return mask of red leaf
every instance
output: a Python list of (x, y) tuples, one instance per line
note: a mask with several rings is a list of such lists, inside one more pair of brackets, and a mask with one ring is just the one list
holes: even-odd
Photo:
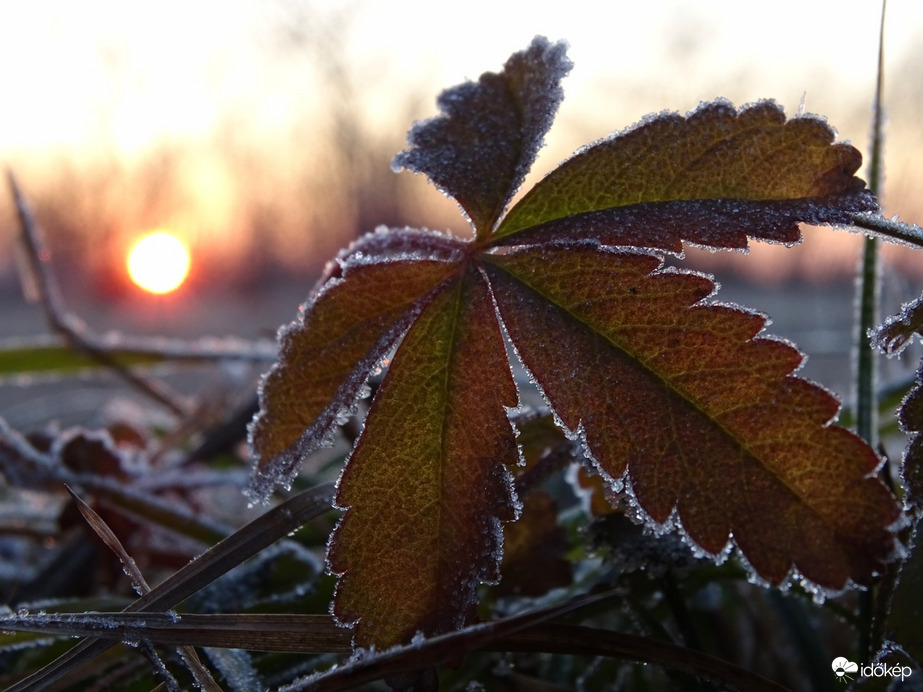
[[(540, 38), (508, 61), (501, 72), (444, 92), (439, 101), (443, 115), (415, 126), (396, 165), (424, 173), (461, 204), (477, 229), (468, 244), (432, 233), (405, 230), (371, 234), (348, 250), (304, 310), (303, 322), (283, 332), (279, 365), (267, 376), (252, 437), (259, 459), (254, 487), (259, 496), (292, 477), (301, 458), (328, 438), (338, 416), (352, 408), (366, 377), (405, 332), (341, 480), (337, 502), (347, 510), (330, 543), (328, 563), (341, 577), (333, 611), (343, 623), (356, 623), (356, 643), (381, 648), (461, 626), (472, 620), (477, 584), (497, 579), (502, 524), (515, 516), (507, 467), (519, 458), (507, 412), (517, 399), (497, 314), (517, 352), (570, 435), (581, 440), (611, 484), (624, 483), (653, 522), (679, 525), (698, 546), (716, 556), (734, 541), (760, 577), (776, 585), (798, 572), (821, 587), (840, 589), (851, 579), (865, 583), (893, 552), (897, 502), (875, 477), (880, 459), (859, 437), (830, 423), (840, 406), (828, 392), (793, 375), (803, 357), (782, 341), (760, 337), (765, 318), (734, 307), (704, 304), (715, 285), (705, 276), (660, 270), (661, 258), (612, 245), (681, 251), (683, 240), (719, 247), (746, 247), (748, 237), (797, 242), (800, 222), (840, 224), (878, 204), (855, 174), (862, 158), (852, 146), (833, 143), (833, 130), (815, 117), (786, 118), (779, 107), (767, 101), (737, 111), (723, 100), (704, 105), (685, 118), (672, 114), (654, 116), (632, 130), (585, 149), (544, 179), (500, 220), (536, 153), (560, 98), (559, 82), (570, 67), (562, 46)], [(556, 461), (543, 450), (558, 443), (539, 426), (523, 438), (526, 456)]]
[(617, 484), (625, 475), (640, 507), (658, 524), (676, 520), (696, 544), (713, 555), (722, 553), (732, 536), (759, 576), (775, 585), (785, 580), (793, 566), (812, 582), (831, 589), (842, 589), (849, 578), (865, 583), (892, 553), (893, 537), (887, 529), (899, 513), (891, 495), (873, 475), (880, 460), (862, 440), (845, 429), (828, 424), (840, 405), (825, 390), (789, 374), (801, 363), (800, 353), (781, 341), (758, 337), (764, 318), (731, 307), (699, 304), (714, 288), (705, 276), (657, 271), (659, 260), (651, 256), (611, 251), (585, 244), (552, 249), (536, 247), (490, 258), (487, 268), (505, 326), (522, 359), (544, 391), (554, 411), (569, 430), (582, 436), (599, 469)]
[(563, 94), (559, 84), (573, 64), (566, 58), (566, 46), (562, 43), (551, 44), (545, 37), (536, 37), (529, 48), (510, 57), (501, 73), (484, 73), (477, 83), (469, 82), (444, 91), (439, 97), (438, 104), (444, 115), (416, 124), (408, 136), (411, 147), (394, 158), (394, 166), (425, 174), (439, 187), (459, 202), (481, 238), (490, 231), (526, 175), (552, 121)]
[(515, 518), (509, 475), (504, 466), (519, 461), (515, 438), (504, 407), (516, 406), (517, 396), (489, 292), (482, 277), (473, 272), (442, 287), (430, 305), (422, 312), (400, 346), (368, 414), (366, 425), (340, 481), (336, 504), (349, 508), (331, 539), (328, 558), (331, 570), (341, 575), (333, 614), (342, 622), (358, 621), (355, 640), (358, 645), (385, 647), (408, 641), (417, 631), (430, 635), (462, 627), (473, 617), (478, 582), (497, 580), (501, 541), (501, 522)]
[(666, 113), (647, 119), (632, 129), (584, 149), (544, 178), (510, 211), (497, 230), (495, 237), (505, 244), (545, 242), (561, 239), (594, 238), (606, 243), (681, 251), (680, 239), (714, 247), (747, 247), (747, 236), (787, 243), (800, 241), (798, 223), (848, 224), (855, 212), (877, 210), (877, 202), (861, 180), (853, 176), (861, 164), (861, 154), (847, 143), (833, 143), (834, 131), (820, 119), (804, 116), (786, 120), (781, 107), (765, 100), (737, 111), (724, 99), (704, 104), (686, 117)]
[(302, 459), (312, 451), (327, 443), (341, 415), (355, 405), (365, 380), (432, 296), (433, 289), (458, 270), (456, 265), (440, 261), (399, 260), (378, 264), (351, 264), (342, 271), (342, 278), (328, 279), (303, 308), (300, 320), (280, 333), (280, 361), (264, 378), (260, 393), (261, 411), (251, 424), (250, 439), (257, 459), (250, 491), (256, 499), (265, 499), (276, 484), (289, 484)]

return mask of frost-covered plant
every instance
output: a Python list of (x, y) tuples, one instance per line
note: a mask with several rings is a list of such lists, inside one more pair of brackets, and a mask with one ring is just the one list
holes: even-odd
[[(438, 663), (451, 663), (439, 681), (447, 689), (509, 689), (508, 679), (600, 691), (628, 682), (625, 659), (662, 664), (666, 672), (635, 670), (632, 689), (712, 689), (710, 679), (746, 690), (781, 689), (760, 674), (790, 683), (788, 635), (803, 654), (794, 680), (818, 691), (853, 669), (838, 661), (895, 662), (917, 675), (923, 652), (917, 597), (923, 582), (914, 523), (923, 510), (923, 374), (911, 385), (897, 415), (910, 437), (899, 483), (893, 484), (864, 424), (855, 433), (835, 421), (840, 404), (827, 390), (796, 375), (803, 356), (791, 344), (764, 334), (764, 316), (716, 300), (712, 277), (663, 265), (681, 262), (684, 242), (716, 249), (746, 249), (750, 239), (790, 244), (800, 241), (799, 223), (855, 226), (923, 247), (923, 231), (879, 216), (877, 199), (857, 176), (862, 156), (814, 115), (788, 118), (771, 100), (739, 108), (719, 99), (682, 116), (666, 112), (580, 150), (511, 205), (551, 125), (570, 66), (565, 45), (539, 37), (496, 72), (442, 92), (439, 117), (416, 124), (394, 167), (422, 173), (459, 204), (473, 229), (467, 240), (423, 229), (380, 229), (359, 239), (330, 263), (296, 322), (282, 329), (277, 362), (264, 378), (249, 435), (254, 458), (249, 497), (269, 501), (279, 487), (315, 482), (320, 473), (311, 455), (345, 433), (351, 448), (335, 491), (329, 482), (300, 491), (218, 542), (225, 528), (199, 515), (204, 488), (237, 482), (208, 442), (226, 443), (223, 430), (184, 459), (178, 474), (152, 464), (141, 434), (123, 429), (25, 436), (0, 421), (0, 468), (10, 489), (62, 496), (64, 484), (76, 488), (68, 502), (118, 558), (141, 596), (128, 604), (66, 600), (0, 614), (0, 655), (12, 665), (0, 678), (18, 692), (103, 678), (112, 689), (133, 689), (136, 673), (126, 654), (100, 657), (115, 641), (129, 643), (151, 662), (141, 685), (160, 680), (170, 689), (349, 689), (384, 677), (396, 688), (433, 689)], [(126, 342), (108, 346), (52, 318), (73, 345), (134, 381), (125, 366), (165, 358), (261, 357), (262, 349), (162, 349), (159, 355)], [(216, 545), (151, 588), (133, 556), (139, 535), (175, 534)], [(923, 297), (881, 326), (872, 343), (894, 353), (923, 329)], [(52, 663), (24, 632), (86, 638)], [(333, 506), (344, 511), (336, 523), (290, 536)], [(540, 656), (481, 658), (464, 654), (489, 647), (505, 652), (541, 652)], [(0, 349), (0, 373), (16, 369), (24, 349)], [(329, 653), (350, 654), (349, 663), (306, 677), (329, 663)], [(76, 364), (56, 345), (44, 352), (66, 369)], [(593, 615), (578, 626), (558, 619), (591, 606)], [(146, 393), (182, 414), (183, 407), (145, 384)], [(875, 401), (863, 400), (856, 418), (867, 420)], [(321, 550), (336, 584), (321, 574)], [(78, 675), (79, 666), (92, 660), (99, 668)], [(208, 647), (203, 661), (191, 646)]]
[(656, 528), (680, 530), (698, 551), (723, 559), (733, 542), (753, 573), (772, 586), (799, 580), (810, 588), (837, 592), (854, 583), (867, 585), (894, 555), (899, 503), (876, 475), (882, 460), (859, 436), (832, 423), (840, 405), (827, 391), (795, 375), (803, 356), (789, 344), (763, 335), (764, 318), (745, 309), (709, 301), (716, 287), (706, 275), (663, 268), (663, 253), (681, 254), (684, 241), (715, 248), (746, 248), (748, 237), (790, 243), (800, 240), (799, 223), (844, 225), (879, 206), (856, 173), (862, 156), (815, 116), (786, 119), (780, 107), (768, 100), (739, 109), (721, 100), (702, 105), (686, 117), (664, 113), (579, 151), (508, 209), (539, 148), (563, 94), (559, 83), (571, 67), (564, 45), (537, 37), (529, 48), (512, 56), (501, 71), (445, 91), (438, 100), (443, 115), (416, 125), (394, 166), (425, 174), (463, 208), (474, 230), (470, 240), (413, 229), (380, 229), (356, 242), (332, 263), (300, 316), (281, 336), (280, 362), (265, 378), (251, 440), (258, 457), (252, 494), (263, 499), (275, 485), (290, 483), (302, 459), (329, 440), (339, 419), (353, 411), (370, 371), (390, 360), (337, 489), (336, 504), (346, 510), (330, 541), (327, 564), (340, 579), (333, 611), (339, 622), (356, 627), (356, 644), (384, 648), (462, 627), (474, 621), (478, 584), (499, 579), (503, 527), (520, 513), (511, 475), (522, 460), (509, 412), (521, 405), (507, 352), (508, 343), (543, 395), (561, 431), (580, 444), (589, 466)]

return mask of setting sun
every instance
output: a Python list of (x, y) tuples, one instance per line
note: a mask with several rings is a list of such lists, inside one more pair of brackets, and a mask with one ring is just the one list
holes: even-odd
[(174, 290), (182, 284), (188, 273), (190, 262), (189, 252), (184, 243), (175, 236), (165, 231), (157, 231), (143, 237), (132, 246), (127, 259), (128, 272), (133, 282), (146, 291), (157, 294), (167, 293)]

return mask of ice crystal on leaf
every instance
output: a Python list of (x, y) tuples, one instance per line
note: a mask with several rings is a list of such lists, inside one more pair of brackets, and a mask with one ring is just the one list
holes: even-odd
[(857, 212), (877, 210), (877, 201), (855, 175), (862, 157), (818, 117), (787, 119), (779, 106), (767, 100), (739, 109), (720, 99), (685, 115), (663, 113), (578, 152), (505, 211), (538, 151), (561, 97), (560, 81), (571, 67), (563, 44), (537, 37), (527, 49), (511, 57), (502, 70), (444, 92), (437, 102), (443, 114), (415, 125), (394, 166), (425, 174), (460, 204), (476, 232), (469, 242), (413, 229), (380, 230), (360, 240), (332, 264), (295, 323), (281, 333), (279, 362), (263, 380), (260, 412), (250, 429), (256, 461), (251, 492), (260, 498), (290, 481), (302, 460), (333, 434), (338, 416), (352, 408), (369, 374), (397, 346), (339, 483), (336, 504), (346, 510), (328, 547), (328, 565), (340, 578), (333, 610), (340, 622), (356, 626), (356, 646), (382, 649), (463, 626), (473, 619), (477, 584), (498, 579), (503, 525), (518, 516), (509, 470), (521, 460), (509, 414), (519, 403), (505, 339), (546, 398), (556, 423), (579, 440), (594, 468), (611, 481), (626, 480), (640, 511), (656, 526), (677, 528), (705, 553), (723, 557), (732, 541), (761, 581), (778, 586), (796, 573), (825, 590), (868, 581), (892, 555), (898, 504), (876, 475), (881, 460), (861, 438), (832, 423), (840, 405), (827, 391), (794, 375), (803, 356), (788, 343), (761, 335), (766, 318), (735, 306), (706, 303), (716, 286), (706, 275), (662, 269), (662, 251), (681, 253), (683, 241), (715, 248), (745, 248), (750, 238), (793, 244), (800, 239), (799, 223), (845, 224)]

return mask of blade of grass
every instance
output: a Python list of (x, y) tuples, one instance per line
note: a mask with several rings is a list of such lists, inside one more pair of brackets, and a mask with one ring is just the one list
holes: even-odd
[[(856, 385), (856, 430), (873, 448), (878, 446), (877, 407), (875, 392), (877, 368), (876, 353), (868, 334), (879, 324), (879, 239), (867, 235), (864, 243), (857, 286), (858, 296), (856, 321), (857, 325), (855, 377)], [(870, 189), (880, 196), (881, 191), (883, 144), (882, 120), (885, 0), (883, 0), (880, 30), (877, 79), (873, 115), (871, 153), (868, 176)]]
[(519, 633), (490, 647), (492, 650), (557, 653), (563, 654), (622, 658), (681, 670), (712, 681), (716, 681), (731, 689), (746, 690), (750, 692), (789, 692), (786, 687), (732, 664), (704, 653), (666, 642), (642, 637), (589, 627), (549, 622)]
[[(345, 689), (383, 677), (454, 659), (464, 652), (480, 650), (616, 657), (660, 665), (756, 692), (783, 692), (786, 688), (718, 658), (663, 641), (605, 630), (545, 621), (570, 610), (596, 604), (613, 594), (609, 593), (447, 634), (427, 640), (415, 647), (403, 647), (349, 663), (325, 674), (304, 680), (289, 690), (334, 690)], [(44, 631), (61, 636), (98, 636), (118, 640), (142, 636), (154, 644), (242, 648), (250, 650), (311, 654), (350, 652), (350, 631), (338, 627), (328, 615), (280, 614), (185, 614), (178, 621), (165, 614), (122, 613), (28, 616), (1, 622), (4, 628), (31, 631), (46, 623)]]
[(157, 689), (163, 688), (170, 692), (182, 692), (182, 689), (176, 679), (172, 674), (157, 652), (149, 642), (142, 640), (137, 645), (137, 649), (149, 662), (157, 677), (161, 682)]
[[(869, 335), (879, 323), (880, 283), (880, 240), (871, 236), (866, 236), (863, 247), (857, 286), (858, 295), (856, 320), (855, 349), (856, 432), (874, 448), (878, 448), (878, 403), (874, 397), (877, 378), (877, 352)], [(881, 192), (883, 161), (883, 112), (884, 26), (887, 0), (882, 0), (882, 7), (879, 31), (879, 44), (877, 74), (873, 113), (871, 152), (869, 171), (869, 188), (879, 196)], [(861, 661), (869, 660), (873, 649), (877, 650), (878, 644), (872, 641), (873, 618), (875, 609), (875, 591), (873, 585), (859, 595), (860, 630), (859, 655)]]
[(286, 692), (331, 692), (353, 688), (364, 683), (454, 660), (468, 652), (478, 650), (556, 653), (571, 655), (607, 656), (658, 664), (726, 683), (730, 687), (758, 692), (785, 692), (786, 688), (734, 665), (700, 652), (648, 638), (551, 621), (616, 596), (615, 591), (575, 599), (567, 603), (517, 615), (493, 622), (474, 626), (428, 639), (415, 645), (397, 647), (388, 651), (352, 660), (325, 673), (308, 677), (286, 688)]
[(96, 534), (119, 559), (135, 590), (141, 595), (150, 591), (150, 587), (134, 560), (127, 551), (119, 539), (105, 522), (69, 485), (65, 484), (65, 488), (77, 506), (78, 510)]
[[(150, 339), (141, 340), (125, 335), (109, 335), (95, 345), (106, 351), (110, 358), (121, 367), (159, 371), (167, 366), (198, 365), (224, 360), (264, 363), (273, 361), (276, 355), (276, 345), (269, 342), (251, 342), (238, 339), (202, 339), (198, 340)], [(44, 380), (76, 375), (93, 374), (110, 368), (86, 352), (75, 349), (71, 343), (62, 337), (44, 336), (36, 338), (0, 341), (0, 384), (13, 383), (31, 383), (38, 379)]]
[[(309, 521), (330, 509), (333, 498), (334, 483), (325, 483), (298, 494), (264, 513), (208, 550), (203, 555), (189, 563), (126, 608), (124, 612), (165, 612), (241, 563)], [(51, 663), (9, 688), (8, 692), (38, 692), (112, 646), (113, 642), (99, 639), (90, 639), (81, 642)]]
[(66, 637), (82, 637), (124, 641), (145, 639), (156, 645), (243, 649), (257, 651), (311, 654), (337, 653), (346, 654), (351, 652), (351, 632), (335, 624), (330, 615), (289, 613), (269, 614), (234, 613), (208, 614), (185, 613), (179, 616), (162, 613), (88, 613), (13, 615), (0, 619), (0, 628), (11, 631), (36, 633)]
[[(151, 590), (145, 578), (136, 563), (115, 534), (100, 516), (81, 498), (69, 486), (65, 486), (81, 514), (97, 535), (119, 559), (134, 588), (139, 595), (147, 594)], [(216, 683), (211, 674), (201, 663), (194, 649), (186, 644), (178, 647), (177, 652), (186, 665), (198, 688), (210, 692), (222, 692), (220, 686)], [(166, 668), (151, 646), (147, 638), (141, 636), (142, 648), (154, 664), (159, 664), (166, 674)]]
[(321, 674), (312, 675), (285, 688), (286, 692), (298, 692), (302, 690), (310, 690), (318, 692), (345, 689), (400, 673), (428, 668), (434, 665), (459, 658), (467, 652), (487, 647), (498, 640), (545, 621), (573, 613), (583, 608), (599, 604), (618, 595), (616, 591), (612, 590), (579, 597), (560, 604), (526, 612), (491, 622), (472, 626), (441, 635), (430, 637), (417, 644), (398, 646), (383, 652), (354, 659), (343, 665)]

